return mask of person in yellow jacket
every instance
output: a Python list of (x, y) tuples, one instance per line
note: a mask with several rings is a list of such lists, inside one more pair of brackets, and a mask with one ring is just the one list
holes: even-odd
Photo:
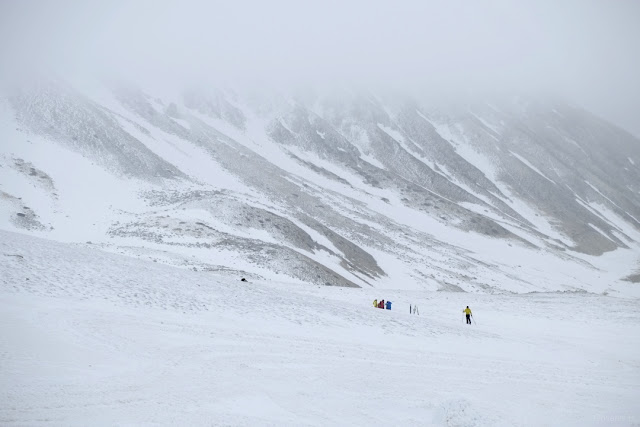
[(471, 324), (471, 320), (472, 312), (468, 305), (463, 311), (466, 315), (466, 322), (467, 324)]
[(378, 301), (376, 298), (373, 302), (373, 306), (376, 308), (378, 308)]

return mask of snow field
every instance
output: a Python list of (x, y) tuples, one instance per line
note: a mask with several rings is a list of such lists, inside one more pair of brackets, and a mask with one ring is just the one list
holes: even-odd
[[(195, 272), (102, 252), (83, 245), (71, 245), (0, 231), (0, 424), (5, 425), (367, 425), (381, 421), (395, 425), (629, 425), (640, 422), (637, 400), (640, 390), (640, 366), (637, 300), (578, 293), (493, 295), (374, 289), (347, 289), (278, 282), (242, 282), (209, 273)], [(372, 308), (374, 298), (394, 301), (392, 311)], [(461, 310), (469, 304), (477, 324), (466, 327)], [(410, 303), (419, 304), (420, 317), (408, 313)]]

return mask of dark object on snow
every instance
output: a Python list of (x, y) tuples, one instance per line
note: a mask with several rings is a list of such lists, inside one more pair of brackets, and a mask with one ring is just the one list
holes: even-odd
[(248, 281), (244, 278), (242, 278), (241, 281), (246, 282)]

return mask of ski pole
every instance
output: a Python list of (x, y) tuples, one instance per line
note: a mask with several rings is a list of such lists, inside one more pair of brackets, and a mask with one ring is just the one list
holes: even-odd
[(476, 323), (474, 318), (472, 315), (471, 318), (473, 321), (473, 323), (477, 325), (477, 323)]

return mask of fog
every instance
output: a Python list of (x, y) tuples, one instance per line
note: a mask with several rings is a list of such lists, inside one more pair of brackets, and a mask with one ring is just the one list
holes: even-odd
[(226, 84), (262, 86), (358, 84), (385, 90), (430, 91), (451, 98), (476, 94), (507, 93), (528, 93), (552, 95), (576, 103), (640, 136), (640, 2), (634, 0), (486, 1), (379, 1), (375, 0), (337, 1), (114, 1), (96, 2), (74, 1), (0, 1), (0, 37), (3, 73), (52, 72), (71, 78), (114, 75), (158, 85)]

